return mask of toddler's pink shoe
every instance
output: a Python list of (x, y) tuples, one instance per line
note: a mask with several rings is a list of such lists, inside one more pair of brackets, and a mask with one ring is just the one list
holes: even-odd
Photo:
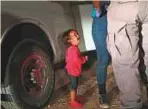
[(70, 107), (74, 109), (82, 108), (84, 106), (82, 104), (76, 101), (70, 101)]

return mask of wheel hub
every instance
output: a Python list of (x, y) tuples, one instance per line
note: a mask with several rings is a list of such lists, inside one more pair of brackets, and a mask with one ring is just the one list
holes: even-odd
[(23, 86), (27, 93), (31, 94), (32, 95), (37, 95), (41, 93), (45, 87), (45, 86), (47, 82), (47, 75), (45, 69), (46, 71), (46, 64), (45, 64), (43, 59), (42, 58), (42, 57), (37, 54), (34, 53), (30, 55), (24, 60), (21, 71), (21, 82)]

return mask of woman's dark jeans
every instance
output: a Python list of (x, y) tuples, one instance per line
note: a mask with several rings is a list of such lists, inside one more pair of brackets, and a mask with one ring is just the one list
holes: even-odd
[(92, 34), (94, 42), (96, 47), (97, 57), (98, 61), (97, 62), (97, 80), (99, 84), (103, 84), (105, 85), (107, 77), (107, 67), (109, 64), (110, 59), (109, 54), (107, 50), (106, 38), (107, 36), (107, 16), (105, 15), (99, 18), (97, 17), (93, 18), (92, 30)]

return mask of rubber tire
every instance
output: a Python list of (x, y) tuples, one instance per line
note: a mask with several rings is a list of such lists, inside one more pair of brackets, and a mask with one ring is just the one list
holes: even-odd
[[(2, 106), (6, 108), (7, 109), (41, 109), (48, 105), (48, 104), (50, 100), (54, 89), (55, 83), (55, 75), (53, 67), (50, 56), (50, 52), (47, 50), (45, 49), (48, 47), (46, 47), (42, 44), (34, 40), (30, 39), (25, 39), (15, 46), (10, 56), (9, 57), (8, 63), (6, 69), (6, 81), (10, 84), (6, 87), (4, 87), (4, 93), (9, 95), (10, 96), (6, 96), (6, 99), (11, 102), (2, 102)], [(37, 99), (31, 100), (31, 103), (27, 103), (24, 99), (25, 97), (19, 92), (23, 92), (23, 89), (20, 83), (21, 83), (20, 79), (20, 73), (21, 65), (24, 59), (32, 52), (36, 52), (45, 59), (46, 63), (48, 64), (48, 68), (47, 72), (48, 76), (48, 82), (47, 82), (41, 97), (38, 98), (38, 101)], [(28, 98), (26, 99), (32, 99), (34, 98), (29, 98), (29, 96), (27, 96)], [(23, 94), (26, 95), (28, 94)]]

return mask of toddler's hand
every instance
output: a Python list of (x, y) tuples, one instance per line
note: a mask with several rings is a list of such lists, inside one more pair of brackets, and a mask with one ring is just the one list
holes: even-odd
[(85, 56), (85, 60), (88, 61), (88, 56)]

